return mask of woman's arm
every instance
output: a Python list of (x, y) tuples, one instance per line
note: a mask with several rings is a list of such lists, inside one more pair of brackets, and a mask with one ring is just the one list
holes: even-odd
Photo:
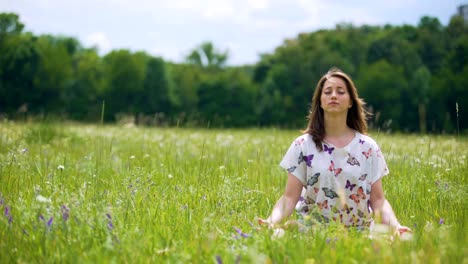
[(291, 215), (300, 197), (301, 192), (303, 187), (302, 183), (293, 175), (289, 172), (287, 182), (285, 190), (283, 195), (279, 199), (275, 205), (270, 216), (269, 216), (267, 220), (259, 219), (260, 224), (267, 224), (271, 227), (273, 227), (278, 224), (279, 224)]
[(370, 198), (370, 204), (373, 211), (377, 219), (380, 223), (388, 225), (396, 229), (399, 233), (403, 233), (407, 231), (411, 231), (411, 229), (405, 226), (401, 226), (395, 215), (395, 214), (389, 202), (385, 198), (381, 181), (380, 179), (373, 184), (372, 183)]

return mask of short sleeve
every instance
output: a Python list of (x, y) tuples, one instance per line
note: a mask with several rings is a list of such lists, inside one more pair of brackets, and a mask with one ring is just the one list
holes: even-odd
[(384, 156), (380, 149), (380, 148), (376, 143), (373, 149), (376, 151), (373, 151), (371, 156), (372, 158), (371, 174), (372, 176), (370, 180), (371, 185), (372, 184), (388, 174), (389, 174), (389, 170), (386, 163)]
[(297, 143), (297, 139), (296, 141), (292, 143), (285, 155), (280, 163), (280, 166), (285, 169), (290, 173), (300, 180), (303, 185), (306, 185), (306, 162), (302, 162), (304, 155), (303, 145)]

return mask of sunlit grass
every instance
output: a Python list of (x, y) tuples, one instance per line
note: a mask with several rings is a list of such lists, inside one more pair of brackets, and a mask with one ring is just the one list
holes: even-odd
[(284, 153), (299, 132), (270, 129), (218, 130), (135, 128), (112, 126), (88, 126), (65, 124), (25, 124), (1, 123), (0, 128), (0, 263), (43, 262), (75, 262), (188, 263), (314, 263), (364, 263), (368, 262), (429, 263), (462, 263), (468, 261), (466, 230), (467, 214), (468, 141), (467, 137), (371, 134), (381, 146), (391, 172), (384, 180), (385, 193), (402, 223), (412, 228), (415, 234), (412, 241), (402, 241), (386, 236), (370, 238), (367, 233), (344, 229), (340, 226), (318, 227), (308, 232), (287, 231), (284, 237), (272, 240), (272, 230), (259, 229), (255, 221), (256, 217), (266, 217), (283, 190), (286, 178), (285, 173), (278, 165)]

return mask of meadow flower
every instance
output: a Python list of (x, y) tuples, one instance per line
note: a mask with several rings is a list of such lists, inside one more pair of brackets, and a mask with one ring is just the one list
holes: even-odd
[(439, 223), (441, 225), (445, 223), (445, 219), (444, 218), (440, 218)]
[(61, 208), (62, 217), (64, 221), (67, 221), (69, 217), (69, 209), (66, 205), (62, 205)]
[(64, 166), (62, 165), (58, 165), (57, 169), (62, 171), (63, 169), (64, 171)]
[(47, 227), (51, 227), (51, 226), (53, 222), (53, 217), (50, 217), (50, 218), (47, 223)]
[(7, 217), (8, 221), (8, 223), (11, 223), (12, 221), (12, 216), (10, 210), (10, 206), (6, 206), (4, 211), (4, 215)]
[(51, 199), (49, 198), (47, 198), (41, 195), (37, 195), (39, 196), (36, 196), (36, 199), (38, 202), (49, 203), (51, 202)]
[(250, 235), (246, 233), (244, 233), (239, 229), (235, 227), (234, 228), (235, 230), (240, 236), (245, 238), (250, 237)]
[(221, 257), (222, 256), (217, 255), (216, 257), (216, 261), (218, 264), (222, 264), (223, 263)]
[(114, 229), (114, 225), (113, 224), (111, 215), (108, 213), (106, 213), (106, 216), (108, 220), (108, 224), (107, 225), (108, 229), (112, 231)]

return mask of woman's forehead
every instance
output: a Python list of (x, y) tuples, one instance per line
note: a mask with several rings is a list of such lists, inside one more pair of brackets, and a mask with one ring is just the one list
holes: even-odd
[(346, 87), (346, 83), (345, 82), (342, 78), (333, 76), (328, 78), (327, 78), (325, 82), (324, 83), (324, 88), (329, 87), (334, 87), (332, 86), (341, 87)]

